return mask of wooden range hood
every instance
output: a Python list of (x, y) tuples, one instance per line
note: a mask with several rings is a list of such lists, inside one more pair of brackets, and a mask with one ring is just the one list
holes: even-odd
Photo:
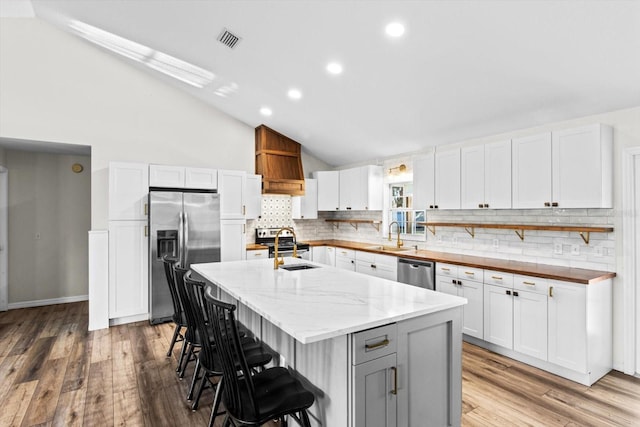
[(295, 141), (263, 125), (259, 125), (255, 130), (255, 173), (262, 175), (262, 194), (286, 194), (294, 196), (304, 195), (305, 191), (304, 174), (301, 159), (301, 145)]

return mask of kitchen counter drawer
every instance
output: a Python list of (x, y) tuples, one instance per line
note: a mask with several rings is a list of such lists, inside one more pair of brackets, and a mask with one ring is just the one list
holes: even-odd
[(484, 270), (484, 283), (487, 284), (505, 287), (508, 288), (513, 288), (514, 278), (514, 274), (499, 271), (491, 270)]
[(354, 356), (352, 364), (357, 365), (384, 356), (395, 353), (397, 346), (397, 328), (395, 323), (375, 328), (356, 333), (352, 336), (353, 352)]
[(519, 275), (515, 275), (514, 278), (514, 286), (513, 286), (515, 290), (528, 291), (543, 294), (548, 294), (549, 285), (548, 281), (544, 279), (535, 277)]
[(458, 278), (460, 279), (477, 281), (478, 282), (483, 282), (484, 270), (479, 268), (470, 267), (464, 266), (460, 266), (462, 267), (458, 267)]
[(441, 263), (437, 263), (436, 266), (436, 275), (452, 277), (453, 278), (457, 278), (458, 276), (458, 271), (459, 267), (456, 265)]

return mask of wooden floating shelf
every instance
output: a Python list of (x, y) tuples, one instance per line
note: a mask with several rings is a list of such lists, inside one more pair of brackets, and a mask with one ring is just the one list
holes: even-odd
[(461, 223), (439, 222), (419, 222), (416, 224), (425, 226), (435, 236), (435, 227), (459, 227), (463, 228), (474, 238), (476, 228), (505, 229), (514, 230), (520, 239), (524, 240), (525, 230), (565, 231), (578, 233), (588, 246), (591, 232), (613, 232), (613, 227), (607, 226), (579, 226), (557, 225), (537, 225), (515, 224), (498, 224), (476, 223)]
[(339, 228), (340, 223), (348, 223), (352, 226), (357, 230), (358, 228), (358, 224), (370, 224), (379, 231), (379, 226), (380, 228), (381, 221), (374, 220), (356, 219), (326, 219), (325, 222), (331, 222), (337, 228)]

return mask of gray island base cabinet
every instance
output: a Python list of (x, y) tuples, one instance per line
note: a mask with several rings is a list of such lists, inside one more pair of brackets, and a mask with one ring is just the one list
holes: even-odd
[(252, 260), (239, 262), (202, 264), (191, 267), (212, 285), (212, 292), (224, 300), (238, 305), (238, 318), (259, 339), (279, 355), (278, 364), (295, 369), (308, 389), (315, 394), (315, 402), (308, 412), (313, 426), (373, 427), (458, 426), (461, 422), (461, 400), (462, 307), (465, 299), (327, 266), (292, 272), (273, 269), (273, 260)]

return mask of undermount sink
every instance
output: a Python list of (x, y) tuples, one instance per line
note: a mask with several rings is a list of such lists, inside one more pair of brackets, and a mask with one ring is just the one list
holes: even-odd
[(414, 250), (410, 247), (402, 247), (398, 248), (397, 246), (395, 246), (373, 245), (375, 246), (371, 246), (365, 247), (365, 249), (383, 251), (398, 252)]
[(278, 268), (284, 269), (290, 271), (303, 270), (317, 268), (319, 267), (314, 265), (308, 264), (292, 264), (290, 265), (282, 265)]

